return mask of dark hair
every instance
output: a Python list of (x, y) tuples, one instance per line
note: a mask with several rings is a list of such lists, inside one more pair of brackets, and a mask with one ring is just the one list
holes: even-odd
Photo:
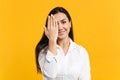
[[(35, 51), (36, 56), (36, 60), (37, 72), (41, 72), (41, 70), (38, 62), (38, 58), (39, 54), (43, 48), (45, 48), (48, 44), (48, 39), (46, 35), (45, 36), (45, 32), (44, 32), (41, 39), (37, 45)], [(71, 20), (71, 26), (69, 34), (69, 36), (74, 42), (73, 36), (73, 32), (72, 25), (73, 27), (72, 22), (70, 15), (65, 8), (61, 7), (57, 7), (53, 9), (52, 9), (48, 15), (54, 14), (53, 15), (60, 12), (65, 14), (67, 17), (70, 22)], [(47, 17), (45, 26), (47, 27), (47, 23), (48, 19)]]

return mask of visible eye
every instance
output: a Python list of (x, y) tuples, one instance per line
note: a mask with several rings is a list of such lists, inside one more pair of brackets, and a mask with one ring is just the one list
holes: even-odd
[(62, 24), (65, 24), (66, 22), (67, 21), (62, 21)]

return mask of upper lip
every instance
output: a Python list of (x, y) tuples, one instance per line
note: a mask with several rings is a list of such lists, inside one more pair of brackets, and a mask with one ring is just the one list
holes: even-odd
[(59, 33), (66, 32), (64, 31), (59, 31)]

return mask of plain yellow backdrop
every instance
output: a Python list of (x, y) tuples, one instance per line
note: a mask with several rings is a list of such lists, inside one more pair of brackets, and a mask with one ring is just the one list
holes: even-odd
[(120, 80), (120, 1), (118, 0), (0, 0), (0, 80), (42, 80), (42, 78), (41, 74), (37, 74), (36, 70), (35, 59), (35, 47), (40, 39), (42, 35), (43, 31), (43, 26), (45, 22), (47, 15), (51, 9), (57, 6), (62, 6), (68, 10), (71, 15), (73, 22), (73, 26), (75, 42), (83, 46), (88, 50), (90, 59), (91, 71), (92, 80)]

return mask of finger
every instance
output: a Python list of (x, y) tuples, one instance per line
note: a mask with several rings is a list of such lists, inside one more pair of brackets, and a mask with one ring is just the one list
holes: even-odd
[(48, 29), (50, 29), (50, 16), (48, 16), (47, 28)]
[(55, 27), (59, 26), (58, 25), (58, 23), (56, 19), (55, 20)]
[(45, 25), (44, 27), (45, 35), (49, 34), (48, 33), (48, 31)]
[(56, 19), (55, 22), (55, 28), (58, 29), (58, 24)]
[(53, 26), (55, 29), (56, 24), (55, 26), (55, 17), (53, 15)]
[(55, 28), (57, 32), (57, 33), (56, 33), (58, 37), (58, 26), (57, 19), (55, 22)]
[(50, 28), (54, 27), (53, 26), (53, 15), (51, 13), (50, 22)]

